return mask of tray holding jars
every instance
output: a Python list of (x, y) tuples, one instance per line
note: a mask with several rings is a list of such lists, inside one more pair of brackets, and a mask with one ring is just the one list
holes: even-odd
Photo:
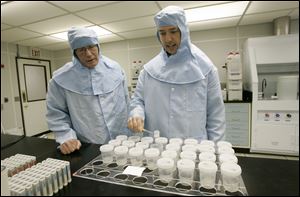
[(146, 160), (143, 160), (143, 165), (139, 167), (145, 168), (140, 176), (129, 174), (124, 174), (124, 170), (129, 166), (131, 166), (131, 162), (129, 158), (127, 159), (127, 163), (123, 165), (118, 165), (114, 159), (111, 163), (104, 163), (102, 159), (101, 154), (94, 159), (75, 172), (73, 175), (74, 176), (97, 181), (120, 185), (137, 188), (154, 191), (172, 194), (192, 196), (193, 195), (199, 196), (200, 195), (230, 195), (247, 196), (248, 194), (241, 175), (238, 178), (238, 184), (237, 188), (229, 192), (224, 186), (221, 174), (219, 163), (217, 162), (218, 169), (216, 173), (215, 183), (213, 187), (206, 187), (201, 184), (199, 170), (198, 166), (199, 160), (196, 161), (196, 166), (194, 172), (193, 180), (186, 182), (182, 182), (179, 178), (178, 173), (178, 169), (174, 169), (172, 176), (172, 178), (166, 181), (160, 178), (158, 169), (150, 170), (147, 166)]

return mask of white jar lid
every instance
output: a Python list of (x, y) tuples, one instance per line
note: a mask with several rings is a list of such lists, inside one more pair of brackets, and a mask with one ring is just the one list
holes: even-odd
[(141, 138), (139, 137), (141, 136), (131, 136), (127, 139), (135, 142), (139, 142)]
[(197, 149), (200, 153), (203, 152), (210, 152), (215, 153), (215, 148), (213, 146), (206, 144), (199, 144), (197, 145)]
[(128, 147), (123, 145), (121, 146), (119, 146), (115, 147), (114, 152), (115, 154), (119, 155), (126, 154), (128, 151)]
[(200, 162), (203, 161), (209, 161), (214, 162), (216, 161), (216, 157), (214, 153), (210, 152), (203, 152), (199, 154), (199, 158)]
[(177, 152), (174, 150), (166, 150), (162, 152), (161, 155), (163, 157), (171, 158), (175, 160), (175, 158), (176, 160), (178, 155)]
[(215, 145), (214, 141), (210, 140), (201, 140), (200, 144), (203, 145), (208, 145), (214, 147)]
[(198, 140), (196, 139), (190, 138), (188, 138), (184, 140), (184, 144), (198, 144)]
[(100, 147), (100, 151), (103, 152), (108, 152), (113, 151), (114, 147), (113, 145), (109, 144), (104, 144), (106, 145), (101, 145)]
[(226, 146), (232, 148), (232, 144), (230, 142), (226, 141), (218, 141), (217, 143), (217, 147), (221, 147)]
[(134, 147), (130, 149), (129, 150), (129, 156), (138, 157), (138, 156), (142, 156), (143, 154), (143, 148), (139, 147)]
[(122, 141), (127, 140), (128, 137), (125, 135), (120, 135), (116, 136), (116, 138), (117, 139)]
[(134, 147), (135, 146), (135, 142), (130, 140), (124, 140), (122, 143), (122, 145), (127, 146), (129, 148)]
[(159, 149), (155, 148), (148, 148), (150, 149), (146, 149), (144, 155), (145, 153), (145, 157), (158, 157), (160, 153)]
[(141, 140), (141, 142), (145, 142), (144, 141), (149, 143), (149, 144), (153, 143), (154, 139), (153, 141), (153, 137), (142, 137)]
[(137, 142), (136, 144), (136, 147), (141, 147), (143, 150), (149, 148), (149, 143), (145, 141), (141, 142)]
[(170, 145), (171, 144), (175, 143), (180, 145), (180, 147), (183, 143), (183, 139), (179, 138), (170, 138), (169, 141)]
[(220, 154), (219, 159), (220, 163), (223, 164), (221, 163), (226, 162), (230, 161), (236, 163), (238, 163), (238, 160), (236, 156), (232, 154), (226, 153), (222, 153), (224, 154)]
[(198, 167), (200, 171), (201, 174), (201, 171), (208, 172), (215, 172), (217, 171), (217, 167), (216, 163), (215, 163), (211, 161), (201, 161), (198, 165)]
[(195, 168), (195, 162), (193, 160), (187, 159), (181, 159), (177, 161), (177, 168), (180, 169), (186, 169), (190, 170)]
[(174, 160), (170, 158), (161, 158), (157, 160), (157, 164), (158, 168), (165, 169), (173, 169), (174, 167)]
[(237, 164), (233, 162), (225, 162), (221, 164), (221, 174), (229, 176), (233, 176), (236, 177), (240, 175), (241, 175), (242, 169), (241, 171), (241, 167)]
[(222, 147), (218, 147), (218, 153), (221, 154), (225, 153), (234, 154), (235, 153), (234, 149), (231, 148), (227, 146), (220, 146)]
[(183, 159), (189, 159), (195, 161), (197, 156), (195, 152), (191, 151), (182, 151), (180, 154), (180, 158)]
[(167, 150), (172, 150), (179, 151), (180, 149), (180, 145), (175, 143), (170, 143), (172, 144), (167, 144), (165, 148)]
[(190, 151), (197, 152), (197, 148), (196, 144), (186, 144), (182, 146), (182, 151)]
[(113, 139), (109, 141), (108, 144), (111, 144), (116, 147), (117, 146), (121, 145), (121, 140), (117, 139)]
[(155, 143), (162, 144), (167, 144), (168, 142), (168, 138), (164, 137), (157, 137), (159, 138), (155, 138)]

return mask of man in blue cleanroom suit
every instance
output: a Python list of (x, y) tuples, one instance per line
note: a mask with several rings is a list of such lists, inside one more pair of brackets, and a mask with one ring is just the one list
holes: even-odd
[(95, 32), (85, 28), (71, 28), (68, 32), (68, 37), (73, 56), (72, 62), (66, 64), (55, 72), (53, 77), (49, 83), (49, 88), (47, 96), (47, 118), (49, 129), (55, 132), (56, 140), (60, 145), (60, 149), (63, 154), (68, 154), (80, 148), (81, 144), (80, 141), (85, 142), (99, 144), (103, 144), (120, 134), (128, 134), (127, 122), (128, 116), (129, 99), (125, 74), (118, 63), (104, 56), (100, 52), (100, 46)]
[(161, 136), (170, 138), (174, 137), (187, 138), (194, 138), (200, 140), (206, 139), (215, 141), (224, 140), (225, 124), (225, 110), (221, 92), (217, 69), (206, 55), (199, 49), (191, 43), (189, 32), (183, 8), (175, 6), (169, 6), (158, 13), (154, 18), (158, 30), (157, 35), (163, 47), (160, 53), (150, 61), (144, 65), (144, 69), (139, 76), (137, 87), (130, 103), (130, 117), (128, 120), (128, 128), (136, 132), (141, 132), (144, 128), (151, 131), (156, 130), (160, 131)]

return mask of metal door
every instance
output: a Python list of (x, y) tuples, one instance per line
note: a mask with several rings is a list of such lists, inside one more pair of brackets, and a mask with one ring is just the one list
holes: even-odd
[(46, 104), (46, 96), (48, 87), (48, 83), (51, 77), (50, 60), (41, 60), (21, 58), (17, 58), (17, 66), (19, 87), (20, 99), (24, 132), (26, 136), (31, 136), (36, 135), (49, 130), (47, 125), (46, 118), (46, 111), (47, 113)]

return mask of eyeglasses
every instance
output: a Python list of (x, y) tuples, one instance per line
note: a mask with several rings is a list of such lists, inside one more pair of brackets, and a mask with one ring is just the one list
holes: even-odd
[(96, 52), (97, 48), (97, 45), (88, 45), (90, 46), (83, 47), (76, 49), (77, 53), (79, 53), (81, 55), (85, 55), (88, 49), (90, 52)]
[(166, 36), (167, 34), (168, 33), (172, 35), (176, 34), (176, 33), (180, 32), (179, 28), (171, 28), (173, 29), (165, 30), (159, 30), (158, 32), (160, 36)]

